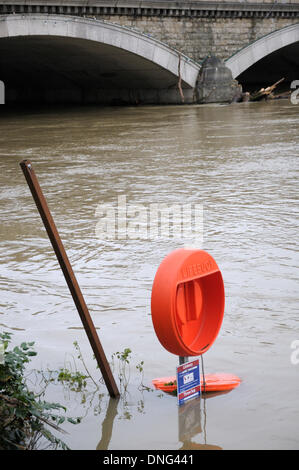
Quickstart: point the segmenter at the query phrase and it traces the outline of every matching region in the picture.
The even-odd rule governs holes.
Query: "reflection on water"
[[[114,421],[116,416],[117,416],[117,410],[119,399],[111,398],[110,397],[109,402],[107,408],[105,417],[103,421],[102,422],[102,434],[101,439],[97,446],[96,450],[104,450],[109,449],[109,445],[111,440]]]
[[[208,395],[208,396],[190,401],[182,406],[178,407],[178,439],[183,445],[177,450],[221,450],[221,447],[215,445],[207,444],[206,431],[206,399],[213,397]],[[110,398],[108,404],[105,417],[102,423],[102,432],[101,439],[97,446],[96,450],[105,450],[109,449],[110,442],[112,437],[113,427],[116,416],[117,418],[119,401],[123,400],[123,398],[117,399]],[[203,433],[205,442],[201,443],[192,442],[192,438],[197,436]],[[202,415],[204,416],[203,425],[203,430],[202,427]],[[213,394],[214,396],[218,394]]]
[[[183,445],[178,450],[222,450],[220,446],[209,444],[207,442],[207,423],[206,400],[207,399],[220,394],[214,393],[216,394],[205,394],[204,396],[188,402],[179,408],[178,412],[179,418],[179,441],[181,441]],[[195,437],[203,432],[203,443],[197,443],[192,441],[192,438]]]
[[[128,204],[202,204],[204,211],[204,235],[202,248],[211,253],[222,271],[226,293],[225,317],[219,336],[213,346],[205,355],[206,373],[229,372],[241,377],[242,385],[231,393],[215,397],[206,403],[209,430],[206,442],[224,448],[298,448],[298,367],[290,362],[291,342],[299,338],[298,307],[298,108],[286,101],[228,106],[194,106],[57,109],[0,115],[0,206],[1,216],[0,319],[1,329],[13,330],[16,341],[36,340],[39,365],[59,369],[74,340],[79,341],[88,366],[92,368],[93,360],[88,341],[19,166],[21,160],[28,157],[33,164],[107,356],[128,347],[133,351],[136,362],[144,361],[144,382],[150,386],[153,377],[174,375],[177,358],[163,350],[154,334],[150,313],[151,286],[157,268],[166,254],[185,243],[179,240],[99,240],[94,233],[97,222],[96,209],[99,204],[116,204],[118,196],[126,196]],[[177,407],[174,398],[148,392],[142,400],[133,386],[125,413],[115,415],[109,448],[177,449],[184,445],[178,438]],[[96,448],[103,437],[101,431],[106,412],[104,405],[96,415],[90,408],[81,424],[71,429],[68,445],[74,449]],[[68,405],[75,415],[81,415],[83,405],[72,400]],[[63,399],[57,389],[51,389],[52,399]],[[136,369],[132,366],[131,381],[136,380]],[[198,435],[194,436],[191,442],[198,443]]]

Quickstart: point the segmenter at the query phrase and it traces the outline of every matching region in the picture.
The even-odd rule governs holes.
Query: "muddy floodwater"
[[[287,100],[234,105],[89,108],[14,111],[0,116],[0,211],[1,215],[0,330],[13,332],[13,345],[25,341],[35,341],[36,355],[27,370],[43,368],[46,374],[64,367],[86,372],[73,343],[77,340],[86,366],[99,388],[91,381],[78,393],[64,383],[48,382],[46,398],[67,406],[67,416],[82,417],[81,424],[64,423],[63,428],[69,433],[61,436],[71,449],[299,449],[299,327],[298,304],[298,209],[299,105],[293,105]],[[227,372],[238,375],[242,380],[241,386],[228,393],[200,398],[178,409],[175,397],[153,389],[151,382],[153,378],[175,375],[178,357],[166,351],[158,341],[152,325],[150,303],[152,283],[157,269],[163,258],[174,249],[186,246],[186,239],[174,237],[172,232],[165,238],[100,237],[96,229],[102,216],[99,207],[116,207],[121,196],[129,208],[139,204],[148,211],[151,204],[201,205],[203,209],[203,240],[196,236],[190,243],[209,252],[217,262],[224,278],[226,298],[224,320],[216,341],[203,357],[205,373]],[[79,317],[19,165],[24,158],[30,159],[37,174],[108,359],[112,364],[116,380],[119,386],[120,362],[114,353],[132,349],[126,371],[127,390],[118,401],[109,399]],[[33,387],[39,386],[37,373],[33,371],[29,377]]]

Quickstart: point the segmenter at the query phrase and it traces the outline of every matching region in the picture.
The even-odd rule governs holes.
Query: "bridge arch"
[[[226,60],[226,64],[232,71],[233,78],[237,78],[248,69],[258,62],[279,50],[299,43],[299,23],[286,27],[268,34],[246,46]]]
[[[18,77],[23,75],[23,84],[35,83],[33,88],[38,87],[40,91],[43,79],[47,90],[42,91],[50,101],[53,96],[73,99],[84,91],[85,100],[92,102],[105,102],[115,98],[125,102],[143,102],[147,103],[182,102],[182,92],[186,102],[191,102],[200,66],[190,59],[167,45],[147,35],[130,28],[101,20],[71,16],[39,14],[25,15],[0,15],[0,79],[5,83],[8,97],[14,95],[18,86]],[[34,91],[22,91],[23,95],[30,96]],[[72,89],[72,93],[68,88],[68,84]],[[54,78],[50,84],[50,77]]]

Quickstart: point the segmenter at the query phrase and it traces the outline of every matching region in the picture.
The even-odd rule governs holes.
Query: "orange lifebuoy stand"
[[[152,289],[151,304],[152,320],[157,337],[166,350],[179,356],[197,356],[202,354],[210,348],[217,336],[223,320],[225,301],[225,295],[223,279],[218,266],[212,256],[202,250],[177,249],[164,258],[156,273]]]
[[[206,392],[216,392],[229,391],[239,386],[241,382],[240,378],[232,374],[224,373],[219,373],[217,374],[209,374],[205,375],[205,378],[201,377],[201,385],[202,389]],[[151,380],[156,389],[164,391],[169,393],[176,392],[177,390],[176,376],[161,377]]]

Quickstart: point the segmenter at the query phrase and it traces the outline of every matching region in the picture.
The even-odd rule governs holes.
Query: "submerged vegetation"
[[[5,332],[0,334],[0,344],[2,348],[2,355],[0,349],[0,450],[69,449],[64,441],[56,437],[56,432],[67,433],[60,427],[65,421],[74,424],[80,423],[82,418],[72,418],[66,416],[67,408],[61,404],[49,402],[44,399],[46,390],[49,385],[61,385],[66,389],[80,396],[82,406],[89,401],[91,403],[96,395],[99,403],[93,408],[94,414],[99,414],[102,410],[101,400],[106,395],[100,392],[100,385],[104,383],[102,378],[97,382],[90,373],[77,342],[73,342],[77,355],[76,359],[80,361],[84,369],[84,372],[79,371],[74,357],[58,370],[39,370],[34,372],[38,377],[39,390],[31,390],[28,378],[32,371],[29,374],[26,368],[32,357],[38,355],[33,347],[35,342],[22,342],[19,346],[11,347],[11,333]],[[111,359],[111,366],[118,377],[120,387],[122,411],[118,419],[130,419],[132,415],[129,411],[126,397],[131,375],[131,348],[125,348],[124,350],[113,353]],[[144,361],[142,360],[134,368],[140,375],[139,391],[150,391],[154,390],[143,384],[144,372]],[[144,412],[144,401],[139,399],[137,409],[140,414]]]

